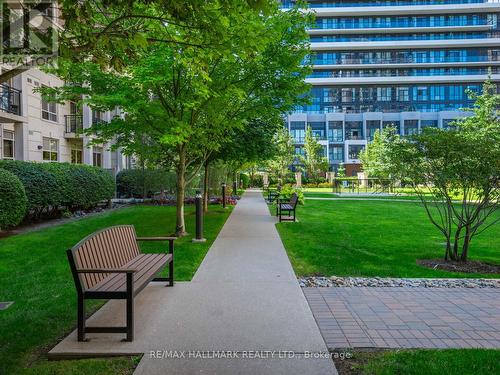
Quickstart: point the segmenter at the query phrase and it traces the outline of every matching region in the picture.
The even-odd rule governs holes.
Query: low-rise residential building
[[[43,100],[41,94],[34,90],[43,86],[54,87],[60,86],[63,82],[56,76],[45,73],[38,69],[31,69],[16,76],[6,83],[0,84],[0,159],[7,159],[40,162],[64,162],[93,165],[117,172],[127,167],[129,160],[118,151],[113,151],[110,144],[96,145],[89,144],[91,138],[82,134],[82,130],[88,128],[97,121],[110,121],[115,115],[120,115],[119,110],[103,113],[93,110],[85,105],[79,109],[75,103],[70,102],[63,104],[51,103]]]

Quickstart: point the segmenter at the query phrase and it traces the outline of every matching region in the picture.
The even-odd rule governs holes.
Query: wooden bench
[[[126,341],[133,341],[134,323],[133,313],[134,307],[134,297],[144,289],[150,281],[169,281],[168,286],[174,286],[174,243],[175,237],[147,237],[137,238],[135,228],[131,225],[121,225],[107,228],[87,236],[71,249],[67,250],[67,255],[77,291],[78,341],[85,341],[85,333],[126,333]],[[126,299],[126,327],[86,327],[85,310],[85,303],[86,299]],[[137,241],[169,241],[169,253],[155,254],[141,254]],[[154,277],[163,270],[169,264],[169,277]]]
[[[281,202],[280,199],[277,200],[276,213],[279,219],[279,222],[284,221],[296,221],[296,208],[298,201],[298,197],[296,193],[293,193],[289,201],[287,202]],[[287,216],[284,215],[284,212],[286,212]],[[293,211],[293,217],[291,215]]]

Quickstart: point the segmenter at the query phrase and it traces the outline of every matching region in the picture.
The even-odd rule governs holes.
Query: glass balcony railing
[[[316,71],[307,77],[310,78],[345,78],[368,77],[394,77],[417,76],[438,76],[461,75],[486,75],[491,71],[492,74],[500,74],[500,67],[493,67],[491,68],[457,68],[416,69],[391,69],[369,70],[345,70],[323,71]]]
[[[83,116],[81,115],[71,114],[73,115],[65,115],[65,129],[66,133],[81,133],[83,130]]]
[[[448,63],[471,62],[489,62],[500,61],[500,55],[493,55],[489,56],[480,55],[476,56],[423,56],[419,57],[415,56],[411,56],[398,58],[349,58],[327,59],[316,59],[311,63],[314,65],[332,65],[365,64],[391,64],[414,63]]]
[[[455,27],[478,26],[493,26],[494,24],[490,21],[486,19],[457,21],[435,21],[427,20],[409,21],[403,22],[399,21],[381,22],[363,22],[358,19],[356,19],[350,22],[332,22],[316,24],[313,30],[322,29],[361,29],[384,28],[408,28],[412,27],[416,28],[435,27]]]
[[[21,91],[4,84],[0,84],[0,110],[9,113],[21,116]]]
[[[309,8],[327,8],[350,7],[364,7],[387,6],[404,6],[427,5],[436,5],[459,4],[475,4],[484,3],[499,2],[499,0],[386,0],[388,1],[381,0],[376,1],[357,1],[327,2],[309,2]],[[282,1],[282,8],[291,8],[295,5],[295,1]]]
[[[420,34],[390,34],[378,35],[380,34],[372,35],[343,35],[321,36],[313,36],[309,38],[312,43],[335,42],[357,42],[380,41],[407,41],[430,40],[443,40],[466,39],[481,39],[500,38],[500,32],[491,32],[463,33],[457,32],[459,33],[442,33]]]

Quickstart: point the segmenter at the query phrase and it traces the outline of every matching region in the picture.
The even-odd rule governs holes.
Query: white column
[[[104,145],[103,146],[103,162],[102,167],[105,169],[110,169],[112,168],[111,161],[112,160],[111,155],[110,144],[106,144]]]
[[[90,139],[90,138],[85,136],[84,138],[83,136],[83,164],[92,165],[93,165],[93,152],[92,147],[93,146],[89,145]]]
[[[28,139],[29,131],[28,127],[28,123],[22,122],[14,123],[14,138],[15,144],[14,157],[16,160],[29,161]]]

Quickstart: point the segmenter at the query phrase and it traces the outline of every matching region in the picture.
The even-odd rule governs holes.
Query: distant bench
[[[67,252],[68,258],[78,295],[78,341],[85,341],[85,333],[126,333],[126,341],[133,341],[134,323],[133,313],[134,307],[134,297],[139,293],[152,281],[168,281],[170,286],[174,286],[174,243],[175,237],[145,237],[137,238],[135,228],[131,225],[122,225],[107,228],[89,235]],[[85,299],[126,299],[126,327],[86,327],[85,310]],[[141,254],[137,241],[169,241],[169,253],[157,254]],[[154,277],[169,265],[169,278]]]
[[[287,202],[283,202],[278,198],[276,209],[276,214],[279,218],[279,222],[284,221],[296,221],[296,208],[298,201],[298,197],[296,193],[293,193],[289,201]],[[287,215],[283,214],[287,212]],[[293,212],[293,217],[292,215]]]

